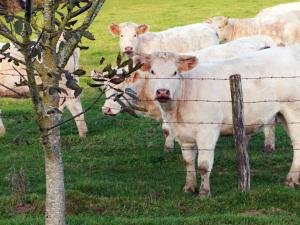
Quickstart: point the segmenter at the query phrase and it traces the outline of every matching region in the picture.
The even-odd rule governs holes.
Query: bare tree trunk
[[[64,177],[64,169],[62,157],[61,152],[60,133],[59,128],[52,129],[48,136],[43,136],[42,139],[45,151],[45,162],[46,184],[46,220],[46,225],[65,225],[65,200]],[[56,119],[52,120],[52,124],[56,124],[60,121]]]

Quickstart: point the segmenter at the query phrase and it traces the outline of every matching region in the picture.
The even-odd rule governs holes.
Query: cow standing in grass
[[[228,79],[231,74],[241,74],[242,78],[256,78],[268,76],[278,77],[286,77],[286,79],[255,79],[243,80],[244,102],[260,102],[255,104],[245,103],[245,121],[247,134],[257,133],[265,124],[269,124],[277,114],[280,114],[289,133],[294,151],[293,161],[286,180],[288,186],[293,187],[299,184],[300,164],[300,124],[296,122],[300,121],[300,102],[287,102],[300,99],[300,78],[287,79],[292,76],[300,76],[300,46],[286,48],[272,48],[229,60],[210,63],[200,63],[196,56],[180,55],[174,53],[160,52],[149,55],[139,56],[135,59],[144,64],[141,70],[145,72],[148,82],[151,98],[158,101],[165,121],[169,124],[181,146],[187,173],[184,191],[194,193],[196,185],[196,172],[195,168],[196,156],[198,151],[198,170],[201,176],[201,182],[199,194],[202,198],[210,195],[210,176],[213,166],[215,145],[220,135],[233,135],[230,88],[228,80],[212,80],[212,78],[219,79]],[[182,101],[192,99],[217,101],[221,102],[208,102]]]
[[[252,52],[258,51],[270,47],[275,47],[276,43],[268,36],[252,36],[243,38],[224,44],[212,46],[202,50],[185,54],[197,56],[201,63],[206,62],[210,62],[232,58],[237,57]],[[141,76],[140,72],[136,72],[129,78],[125,80],[125,82],[119,85],[112,85],[116,88],[124,91],[128,88],[130,88],[136,92],[136,94],[141,101],[135,101],[131,104],[138,104],[147,110],[142,114],[162,122],[162,117],[158,103],[154,101],[151,98],[148,88],[147,81]],[[102,110],[105,115],[113,116],[121,112],[122,108],[119,103],[108,97],[118,93],[113,89],[108,89],[106,92],[107,99],[104,104]],[[275,148],[275,129],[273,125],[269,125],[264,128],[265,138],[265,152],[272,152]],[[163,132],[166,139],[164,149],[168,152],[173,150],[174,144],[174,135],[172,131],[165,122],[163,125]],[[91,76],[96,78],[103,75],[93,71]],[[121,99],[125,105],[129,105],[127,101],[121,97]],[[142,112],[137,112],[138,114]]]
[[[0,97],[22,98],[26,98],[30,95],[28,86],[24,85],[18,86],[17,84],[27,81],[26,71],[23,65],[16,66],[13,62],[9,62],[8,59],[4,59],[0,64]],[[64,88],[65,92],[60,93],[61,101],[59,108],[60,111],[63,111],[66,106],[74,117],[76,115],[83,111],[80,96],[74,98],[74,91],[66,87],[67,80],[63,75],[59,84],[60,88]],[[79,69],[80,49],[76,48],[69,60],[65,68],[65,69],[71,73]],[[84,118],[83,114],[75,118],[75,122],[79,133],[79,136],[83,138],[86,137],[87,127]],[[12,56],[22,61],[23,57],[16,47],[12,46],[6,52],[10,52]],[[5,128],[0,116],[0,136],[3,136],[5,133]],[[75,76],[77,82],[79,82],[79,78]],[[40,79],[37,75],[35,79]],[[38,83],[42,83],[39,80]]]

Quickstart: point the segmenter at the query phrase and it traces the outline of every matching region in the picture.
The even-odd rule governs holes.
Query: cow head
[[[186,72],[193,69],[198,63],[197,58],[193,56],[183,55],[178,55],[173,53],[163,52],[159,52],[149,55],[139,55],[134,58],[134,62],[143,63],[142,71],[147,72],[148,82],[151,98],[152,98],[158,101],[162,104],[166,104],[171,103],[175,100],[179,90],[180,89],[181,79],[183,77],[182,73]]]
[[[124,106],[129,107],[129,102],[132,106],[137,104],[136,99],[133,99],[132,96],[131,96],[127,94],[127,90],[130,89],[132,95],[132,91],[136,93],[135,95],[138,96],[142,92],[142,88],[143,84],[145,81],[145,79],[139,79],[140,74],[138,72],[134,72],[133,74],[122,83],[118,85],[109,84],[112,86],[117,89],[124,91],[124,94],[120,99]],[[108,87],[105,93],[106,99],[102,109],[103,114],[111,116],[115,116],[123,111],[123,109],[119,102],[115,101],[115,96],[119,94],[121,92],[116,91],[115,89],[111,88]],[[140,111],[135,113],[140,114]]]
[[[122,23],[118,25],[112,23],[109,27],[110,32],[114,35],[119,36],[119,44],[121,52],[126,54],[130,58],[137,49],[139,44],[139,37],[144,34],[149,30],[149,26],[145,24],[141,25],[138,25],[134,23],[130,22],[125,22],[127,23]]]
[[[226,35],[229,31],[228,28],[230,27],[229,18],[222,16],[217,16],[210,18],[206,19],[206,21],[205,22],[210,24],[216,29],[220,39],[220,41],[227,41]]]

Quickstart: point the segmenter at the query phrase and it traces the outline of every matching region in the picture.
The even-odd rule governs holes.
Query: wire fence
[[[160,137],[159,141],[154,140],[149,136],[145,138],[145,135],[141,135],[141,137],[131,136],[129,127],[134,123],[141,126],[135,135],[139,135],[139,132],[144,132],[142,126],[154,127],[156,132],[159,128],[161,124],[149,119],[137,121],[133,119],[126,121],[122,120],[124,119],[112,118],[107,119],[99,115],[101,114],[99,109],[95,117],[95,112],[90,116],[88,112],[85,117],[89,127],[89,133],[98,133],[101,126],[101,122],[97,123],[95,122],[102,121],[107,124],[111,123],[116,133],[115,137],[117,138],[119,132],[123,132],[126,128],[128,133],[128,138],[135,138],[138,144],[133,145],[130,141],[127,146],[114,142],[105,143],[107,150],[103,154],[105,155],[114,154],[114,150],[128,152],[126,153],[145,151],[150,152],[154,152],[158,150],[162,151],[163,147],[163,143],[162,132],[154,135],[155,138]],[[13,114],[4,110],[0,115],[0,119],[3,119],[5,124],[9,120],[8,128],[15,127],[20,135],[24,134],[25,138],[7,142],[2,146],[7,147],[11,145],[27,145],[29,146],[38,142],[37,137],[37,132],[32,126],[34,123],[34,114]],[[176,121],[162,121],[163,124],[173,124],[194,125],[234,126],[234,123],[207,121],[199,121],[195,118],[189,121],[183,119]],[[196,104],[202,102],[216,104],[232,104],[232,100],[204,99],[175,99],[170,101],[177,102],[190,102]],[[243,104],[257,104],[259,108],[261,103],[291,103],[291,104],[300,102],[298,99],[286,99],[282,100],[274,99],[258,99],[260,100],[247,101],[243,101]],[[276,136],[276,144],[279,149],[292,149],[288,135]],[[268,76],[264,77],[254,77],[240,78],[243,80],[247,80],[280,79],[284,80],[289,79],[298,79],[300,76]],[[192,151],[196,153],[200,151],[211,152],[215,151],[215,148],[199,148],[195,147],[191,148],[177,147],[175,147],[177,152]],[[224,140],[217,144],[217,149],[225,148],[231,151],[234,147],[234,143],[232,139],[226,142]],[[166,80],[173,79],[205,80],[218,81],[229,81],[229,78],[166,78]],[[70,126],[62,125],[62,130],[63,134],[71,132],[72,134],[76,134],[76,128],[74,125]],[[245,127],[253,127],[274,126],[274,122],[270,123],[256,123],[258,122],[249,124],[245,123]],[[254,143],[249,142],[249,148],[263,148],[262,137]],[[170,171],[167,173],[195,173],[195,171],[177,170]],[[138,99],[139,102],[146,104],[150,102],[156,102],[156,99]],[[295,125],[300,124],[300,117],[298,121],[290,121],[285,124],[289,125]],[[121,173],[126,173],[126,169],[119,169],[112,172]],[[89,102],[95,98],[90,97],[86,98],[82,98],[85,102]],[[68,99],[75,99],[71,96],[61,96],[61,98]],[[146,173],[152,173],[152,169],[142,171]],[[72,142],[66,144],[62,142],[63,146],[72,145]],[[294,170],[289,173],[299,173],[300,171]],[[67,160],[66,163],[75,163],[71,160]],[[89,120],[93,121],[93,127],[89,121]],[[126,100],[130,101],[135,99],[130,98]],[[77,118],[76,121],[85,121]],[[251,172],[251,174],[257,174],[256,170],[255,172]],[[296,148],[292,150],[298,151],[299,149]],[[86,78],[91,76],[82,76]],[[158,78],[149,78],[153,80]],[[111,108],[114,109],[119,110],[119,108]],[[92,170],[96,172],[97,168]],[[104,120],[110,121],[106,123]],[[64,116],[62,120],[66,119]],[[0,76],[5,74],[0,74]]]

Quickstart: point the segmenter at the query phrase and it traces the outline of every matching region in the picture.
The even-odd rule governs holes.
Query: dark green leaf
[[[23,30],[24,26],[24,24],[22,20],[20,19],[18,19],[14,24],[14,28],[16,33],[19,34],[21,34]]]
[[[16,60],[14,60],[13,63],[17,66],[19,66],[19,62]]]
[[[65,25],[68,27],[74,26],[78,21],[79,20],[72,20],[74,21],[70,21]]]
[[[74,93],[74,97],[77,98],[82,92],[82,88],[77,88],[79,89],[76,89]]]
[[[8,49],[10,48],[10,43],[6,43],[6,44],[2,46],[1,51],[4,52]]]
[[[120,66],[122,61],[122,57],[120,51],[117,57],[116,63],[119,68]]]
[[[126,88],[125,91],[125,93],[131,97],[136,100],[138,100],[138,97],[136,92],[130,88]]]
[[[87,46],[79,46],[78,44],[78,48],[82,49],[80,50],[86,50],[90,48]]]
[[[105,59],[103,56],[100,60],[100,65],[102,65],[104,63]]]
[[[91,83],[89,82],[87,83],[90,87],[95,88],[96,88],[104,86],[103,82],[102,84],[100,83],[95,84],[97,83]]]
[[[124,77],[117,76],[112,78],[111,77],[110,82],[114,84],[118,84],[122,83],[125,79]]]
[[[75,71],[74,70],[73,74],[79,76],[85,75],[86,73],[87,72],[81,69],[79,69]]]
[[[141,68],[143,68],[141,67],[145,64],[139,63],[138,64],[137,63],[133,69],[135,71],[139,70]]]
[[[129,65],[131,62],[132,64],[132,59],[129,59],[125,61],[120,65],[120,68],[122,68]]]
[[[107,70],[111,69],[112,65],[110,64],[108,64],[102,71],[103,73],[109,71]]]

